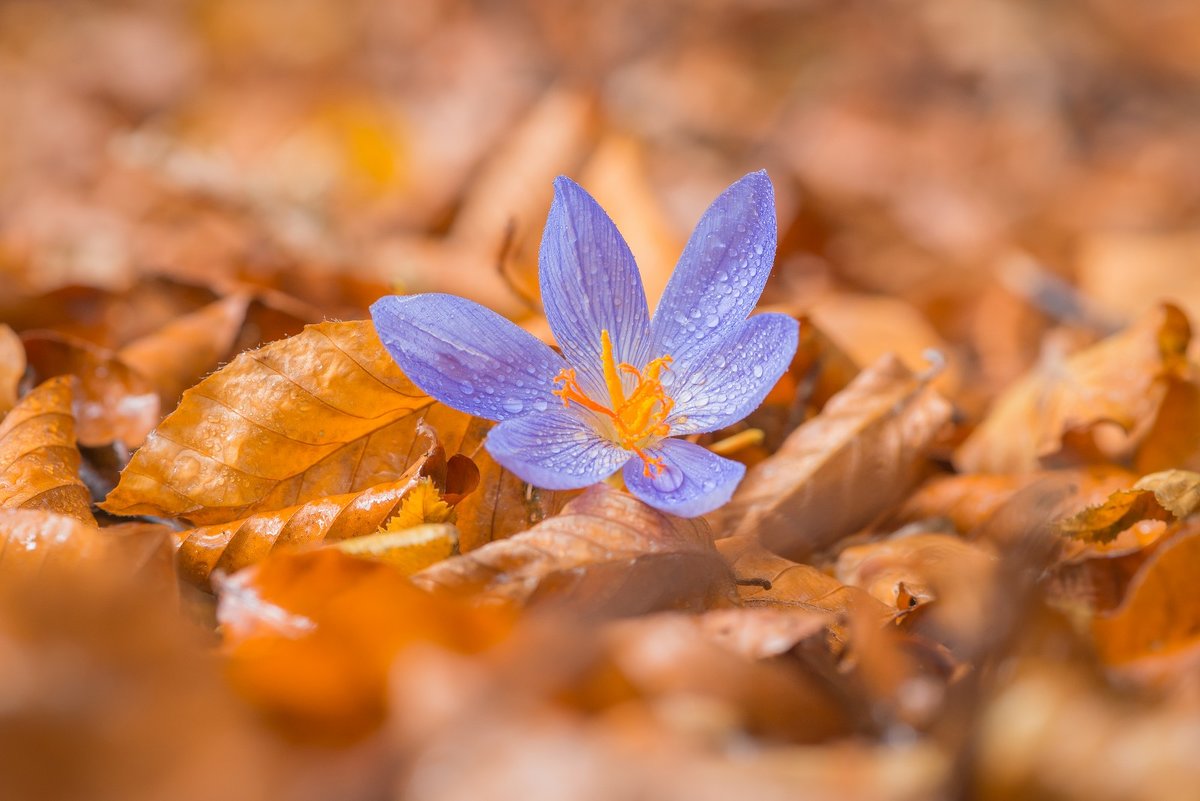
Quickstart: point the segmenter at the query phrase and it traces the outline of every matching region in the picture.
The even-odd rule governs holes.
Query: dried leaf
[[[8,325],[0,324],[0,418],[17,403],[19,385],[25,373],[26,359],[24,348],[19,336]]]
[[[453,520],[453,509],[431,478],[421,477],[404,497],[395,513],[387,522],[383,529],[383,533],[397,533],[412,527],[429,523],[444,523]]]
[[[1200,474],[1181,470],[1171,470],[1148,475],[1137,481],[1131,489],[1116,491],[1102,504],[1088,508],[1060,522],[1059,527],[1065,535],[1086,541],[1103,543],[1112,541],[1123,531],[1143,520],[1168,520],[1185,518],[1200,508]]]
[[[1136,469],[1143,474],[1176,468],[1200,471],[1200,385],[1197,378],[1198,369],[1193,365],[1186,380],[1174,377],[1168,378],[1168,385],[1152,427],[1138,448],[1134,462]]]
[[[74,570],[81,566],[102,561],[109,557],[111,543],[93,523],[49,510],[0,508],[0,584],[9,585],[36,577],[44,571]]]
[[[861,373],[845,390],[830,400],[820,414],[791,434],[777,453],[750,470],[727,507],[719,513],[719,528],[737,536],[757,535],[768,548],[794,558],[802,558],[865,526],[900,500],[916,479],[927,447],[952,414],[949,404],[929,386],[929,377],[916,376],[890,355]]]
[[[169,323],[162,328],[125,345],[116,354],[119,360],[133,367],[150,381],[157,391],[164,409],[172,409],[182,393],[227,356],[246,316],[249,298],[246,294],[234,294]]]
[[[627,494],[600,484],[567,505],[561,514],[543,521],[529,530],[437,564],[413,577],[418,586],[440,587],[477,595],[523,601],[535,596],[541,601],[573,599],[594,610],[631,614],[724,594],[728,589],[727,572],[712,544],[709,528],[703,521],[675,518],[656,511]]]
[[[186,392],[178,408],[165,419],[136,454],[102,508],[116,514],[144,514],[183,517],[201,525],[237,520],[261,511],[294,506],[324,497],[361,491],[373,485],[398,479],[416,457],[417,423],[436,405],[408,381],[384,350],[369,321],[310,325],[302,334],[240,355],[230,364]],[[433,424],[445,441],[470,420],[465,414],[445,413]]]
[[[1190,520],[1168,540],[1162,543],[1141,567],[1130,583],[1124,602],[1112,613],[1093,618],[1092,629],[1099,654],[1106,663],[1119,664],[1152,657],[1160,658],[1196,645],[1200,634],[1200,600],[1195,591],[1196,576],[1200,568],[1200,524]]]
[[[229,676],[235,688],[260,710],[288,737],[307,741],[340,742],[363,735],[383,721],[388,673],[398,653],[414,644],[427,643],[464,654],[480,651],[506,636],[511,616],[501,607],[472,607],[446,595],[432,595],[416,588],[391,566],[355,558],[330,547],[302,553],[282,553],[220,582],[218,617],[222,625]]]
[[[32,331],[22,335],[30,366],[39,380],[62,375],[77,376],[75,413],[79,443],[90,446],[104,445],[117,441],[131,448],[140,445],[159,420],[160,402],[152,385],[143,375],[118,357],[114,352],[72,336],[51,331]]]
[[[696,624],[707,638],[726,649],[752,659],[764,659],[787,653],[800,642],[825,630],[832,616],[826,612],[798,607],[792,608],[754,607],[710,610],[695,618]]]
[[[399,512],[408,496],[426,492],[423,485],[445,481],[446,465],[441,446],[435,446],[399,480],[374,486],[359,492],[330,496],[280,510],[259,513],[240,520],[180,532],[179,567],[184,576],[196,586],[207,588],[212,572],[232,573],[263,560],[274,551],[292,549],[316,543],[342,540],[372,534],[387,526],[391,517]],[[457,486],[446,489],[457,492]]]
[[[1133,440],[1146,434],[1159,409],[1171,377],[1181,376],[1186,369],[1186,357],[1191,329],[1184,314],[1174,306],[1165,303],[1122,332],[1067,357],[1045,356],[1040,367],[1017,382],[997,399],[987,417],[955,453],[955,465],[961,472],[1014,473],[1034,471],[1048,458],[1062,451],[1067,435],[1088,434],[1100,423],[1116,424],[1126,435],[1115,446],[1096,444],[1105,455],[1116,455]]]
[[[731,539],[718,540],[718,547],[731,565],[739,585],[743,604],[748,607],[789,608],[797,607],[829,615],[835,619],[849,615],[858,609],[862,614],[883,620],[892,616],[888,608],[857,587],[850,587],[811,565],[794,562],[764,549],[751,539]]]
[[[459,534],[453,525],[441,523],[427,523],[393,531],[390,523],[384,532],[339,541],[333,547],[349,555],[385,563],[397,568],[406,575],[411,575],[452,556],[459,551]]]
[[[80,456],[75,443],[75,422],[71,411],[73,378],[59,377],[45,382],[28,394],[0,423],[0,507],[10,509],[34,509],[57,513],[93,525],[90,493],[79,477]]]

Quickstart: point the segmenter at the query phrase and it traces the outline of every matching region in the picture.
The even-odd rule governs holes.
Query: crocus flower
[[[765,172],[756,172],[734,183],[711,205],[695,229],[651,319],[641,279],[629,247],[598,203],[575,182],[559,176],[540,248],[539,265],[542,305],[562,355],[498,314],[467,299],[441,294],[383,297],[371,307],[374,324],[388,351],[417,386],[452,408],[499,422],[486,439],[486,448],[500,464],[534,486],[559,490],[587,487],[621,470],[628,490],[653,507],[682,516],[702,515],[726,502],[745,472],[744,466],[677,437],[714,431],[736,422],[756,408],[787,367],[798,344],[798,322],[782,313],[748,316],[758,301],[773,264],[776,230],[773,189]]]

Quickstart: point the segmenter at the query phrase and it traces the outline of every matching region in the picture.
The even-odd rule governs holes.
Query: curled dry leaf
[[[589,610],[614,614],[632,614],[727,596],[731,588],[727,569],[713,546],[708,526],[701,519],[681,519],[656,511],[626,493],[598,484],[567,505],[559,515],[548,519],[529,530],[430,567],[413,577],[419,587],[440,587],[472,594],[522,601],[530,600],[578,603]]]
[[[236,521],[260,512],[297,506],[326,497],[360,492],[377,484],[398,480],[420,455],[417,432],[422,422],[435,430],[447,447],[474,454],[491,425],[438,404],[411,384],[384,349],[369,321],[329,322],[307,327],[301,334],[237,356],[233,362],[186,392],[180,403],[137,452],[101,508],[112,513],[181,517],[199,525]],[[525,487],[479,452],[484,477],[481,489],[495,513],[474,507],[459,520],[465,541],[480,542],[518,530],[553,494],[525,501]]]
[[[1144,520],[1168,521],[1187,517],[1200,508],[1200,474],[1182,470],[1169,470],[1145,476],[1128,489],[1115,492],[1102,504],[1088,508],[1060,522],[1058,527],[1068,536],[1087,541],[1104,543],[1112,541],[1123,531]]]
[[[935,518],[948,520],[959,533],[967,533],[986,521],[1017,492],[1039,479],[1038,474],[1015,475],[938,475],[926,481],[906,500],[890,521],[896,525]]]
[[[753,607],[709,610],[693,619],[706,638],[728,650],[752,659],[764,659],[788,652],[798,643],[825,630],[832,616],[822,611],[801,608],[767,607]]]
[[[227,356],[246,316],[249,298],[246,294],[234,294],[172,321],[158,330],[125,345],[116,354],[119,360],[135,369],[148,379],[159,395],[163,409],[172,408],[183,392]]]
[[[17,403],[19,384],[25,373],[26,359],[24,348],[19,336],[8,325],[0,324],[0,418]]]
[[[30,367],[39,379],[68,375],[77,376],[75,412],[79,443],[90,446],[103,445],[118,441],[129,447],[139,446],[160,419],[160,401],[150,381],[110,350],[75,337],[53,331],[30,331],[22,335]]]
[[[1200,471],[1200,370],[1193,364],[1186,380],[1171,376],[1153,425],[1139,446],[1133,462],[1140,473],[1151,473],[1173,468]]]
[[[75,444],[75,423],[72,413],[72,378],[63,376],[47,381],[33,390],[0,421],[0,508],[46,510],[94,525],[90,493],[79,477],[80,455]]]
[[[392,566],[356,558],[330,547],[301,553],[278,553],[259,564],[220,581],[218,618],[222,626],[229,675],[235,688],[292,739],[338,743],[367,733],[384,719],[388,673],[398,653],[417,643],[430,643],[452,651],[472,653],[491,646],[507,635],[512,615],[502,606],[475,607],[443,594],[430,594],[415,587]]]
[[[917,479],[928,446],[951,416],[951,407],[929,384],[930,376],[915,375],[893,356],[886,356],[859,375],[846,389],[831,399],[819,415],[792,433],[776,454],[750,469],[731,501],[718,515],[718,529],[736,536],[758,536],[768,548],[797,560],[825,548],[866,525],[899,501]]]
[[[207,588],[212,572],[232,573],[264,559],[275,550],[292,549],[317,543],[343,540],[376,533],[402,510],[406,501],[415,495],[423,503],[431,483],[444,490],[447,498],[460,499],[471,489],[477,474],[461,465],[465,457],[457,456],[450,460],[456,467],[449,471],[441,446],[435,446],[398,481],[379,484],[359,492],[330,496],[280,510],[264,512],[239,520],[180,532],[179,565],[183,576],[198,587]],[[456,485],[446,485],[448,472],[454,477]]]
[[[1090,435],[1097,424],[1116,424],[1126,434],[1114,445],[1096,442],[1092,447],[1111,457],[1146,435],[1157,414],[1172,377],[1182,376],[1187,370],[1186,356],[1191,334],[1187,318],[1175,305],[1163,304],[1120,333],[1069,356],[1044,354],[1041,365],[998,397],[986,418],[956,452],[954,462],[960,472],[1019,473],[1038,469],[1043,460],[1060,452],[1068,435]]]
[[[1194,520],[1184,523],[1172,537],[1160,545],[1139,569],[1130,583],[1124,602],[1111,613],[1094,617],[1092,628],[1099,654],[1108,664],[1122,664],[1148,659],[1167,659],[1200,643],[1200,598],[1195,591],[1196,577],[1200,568],[1200,523]]]

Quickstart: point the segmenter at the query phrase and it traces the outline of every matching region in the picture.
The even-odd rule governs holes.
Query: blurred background
[[[749,170],[767,168],[778,187],[782,242],[774,300],[791,302],[832,286],[902,297],[953,341],[968,341],[981,304],[1003,305],[994,293],[1047,287],[1046,276],[1067,278],[1112,319],[1130,315],[1167,290],[1194,311],[1200,308],[1199,271],[1177,268],[1200,257],[1196,223],[1200,190],[1200,6],[1187,0],[1043,2],[928,0],[917,2],[774,1],[608,2],[405,0],[126,0],[118,2],[4,0],[0,12],[0,267],[8,292],[35,295],[73,284],[122,290],[151,274],[206,287],[236,280],[284,291],[331,315],[357,314],[382,291],[440,289],[467,293],[516,317],[528,311],[534,255],[555,174],[579,178],[609,208],[642,262],[651,294],[661,287],[693,223],[724,185]]]

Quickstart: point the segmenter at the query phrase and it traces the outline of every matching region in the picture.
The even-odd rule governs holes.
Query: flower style
[[[569,179],[559,176],[539,252],[540,287],[546,315],[562,355],[498,314],[465,298],[440,294],[384,297],[370,309],[382,342],[410,379],[427,393],[453,408],[498,422],[485,445],[499,463],[525,481],[549,489],[574,489],[593,484],[621,469],[628,490],[654,508],[687,517],[703,514],[727,502],[746,469],[678,436],[715,431],[737,421],[756,408],[790,363],[798,342],[798,322],[783,313],[748,316],[758,301],[773,263],[776,233],[773,187],[761,170],[736,181],[707,210],[688,242],[652,319],[631,252],[609,217],[586,191]]]

